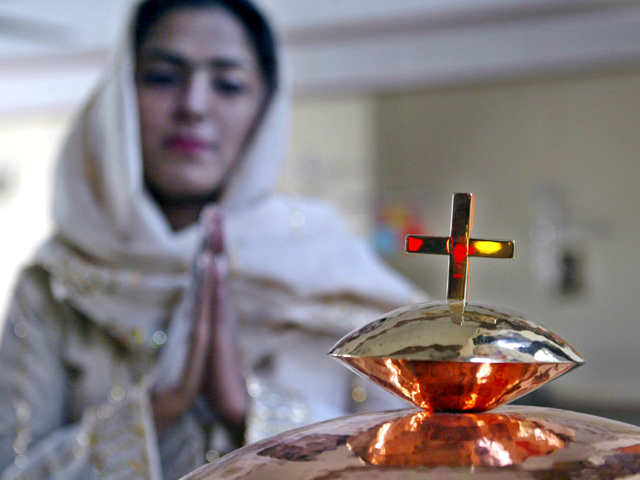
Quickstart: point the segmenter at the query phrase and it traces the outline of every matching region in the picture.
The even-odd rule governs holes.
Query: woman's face
[[[223,185],[239,156],[264,104],[266,93],[255,52],[241,23],[224,9],[186,8],[165,15],[150,29],[138,52],[136,74],[145,180],[155,193],[164,199],[176,201],[202,201]]]

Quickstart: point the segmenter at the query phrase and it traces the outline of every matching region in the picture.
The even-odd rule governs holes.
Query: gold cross
[[[513,258],[514,254],[514,241],[483,240],[470,238],[472,233],[474,197],[469,193],[456,193],[453,197],[451,232],[450,237],[433,237],[414,235],[407,235],[406,240],[406,252],[411,253],[418,253],[444,255],[449,255],[449,274],[447,290],[447,298],[449,302],[467,302],[468,257]]]

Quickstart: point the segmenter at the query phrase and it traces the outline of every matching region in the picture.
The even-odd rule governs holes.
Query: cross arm
[[[469,239],[469,256],[489,258],[503,258],[510,259],[514,257],[514,248],[515,244],[514,241],[484,240],[480,239]]]
[[[407,235],[405,242],[405,248],[408,253],[417,253],[441,255],[449,255],[450,253],[448,244],[449,238],[445,237],[435,237],[415,235]]]

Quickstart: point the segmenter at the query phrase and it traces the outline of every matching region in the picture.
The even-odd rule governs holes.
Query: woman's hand
[[[238,442],[242,441],[248,404],[246,386],[237,355],[235,332],[236,328],[236,318],[230,300],[228,285],[228,265],[224,250],[222,224],[222,217],[218,210],[210,210],[204,214],[210,228],[209,235],[209,245],[205,252],[207,269],[205,273],[205,295],[201,304],[201,314],[210,320],[211,336],[211,347],[208,352],[203,388],[203,392],[211,407],[228,427]]]
[[[222,217],[218,209],[210,209],[204,213],[204,220],[207,230],[205,246],[197,259],[202,277],[194,280],[200,283],[198,290],[197,316],[192,333],[189,353],[182,379],[176,387],[154,394],[152,404],[156,426],[159,432],[189,410],[201,394],[207,399],[211,408],[228,427],[237,439],[242,440],[248,403],[245,382],[242,376],[236,350],[235,337],[236,318],[230,304],[227,284],[228,266],[224,251],[222,225]]]
[[[157,431],[160,432],[178,418],[185,412],[190,409],[200,394],[207,366],[208,352],[210,348],[212,332],[210,319],[203,313],[202,300],[196,310],[197,314],[191,335],[190,348],[181,381],[174,387],[154,394],[152,400],[152,408]],[[212,260],[208,257],[198,258],[198,262],[202,262],[201,269],[207,272],[210,268],[208,263]],[[206,281],[200,287],[199,298],[203,300],[205,296]]]

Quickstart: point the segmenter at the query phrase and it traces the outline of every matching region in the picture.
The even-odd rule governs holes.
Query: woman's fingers
[[[187,382],[188,385],[194,389],[194,399],[198,392],[202,383],[211,341],[212,332],[210,319],[213,306],[211,301],[209,292],[214,288],[215,280],[211,274],[212,267],[211,266],[214,262],[213,257],[209,252],[203,251],[200,260],[204,274],[198,295],[196,311],[196,318],[194,319],[192,335],[187,364],[183,377],[183,382]]]
[[[207,355],[207,370],[202,390],[209,401],[211,407],[241,440],[247,409],[246,388],[237,354],[235,333],[236,319],[231,303],[228,285],[229,264],[224,251],[223,215],[217,208],[209,208],[205,214],[204,221],[207,227],[207,239],[204,244],[209,261],[204,275],[206,279],[202,293],[202,301],[206,303],[206,309],[211,328],[211,346]]]
[[[203,214],[203,222],[205,226],[205,248],[215,254],[222,254],[224,251],[223,219],[222,212],[215,206],[209,206]]]
[[[207,303],[206,307],[208,310],[209,317],[212,322],[225,322],[229,321],[223,307],[227,303],[226,300],[228,296],[227,289],[227,283],[229,268],[227,257],[224,251],[223,216],[220,210],[213,205],[206,210],[203,220],[207,229],[206,233],[207,237],[204,243],[203,255],[207,256],[208,260],[204,275],[206,279],[201,292],[201,302]]]
[[[190,409],[200,394],[202,387],[205,383],[205,373],[208,367],[209,351],[211,347],[212,328],[210,319],[212,307],[206,292],[210,291],[212,282],[215,281],[211,276],[213,257],[211,253],[205,250],[198,260],[198,269],[203,273],[198,280],[200,285],[193,323],[189,349],[181,380],[178,385],[165,391],[157,392],[153,395],[152,404],[156,427],[160,431]]]

